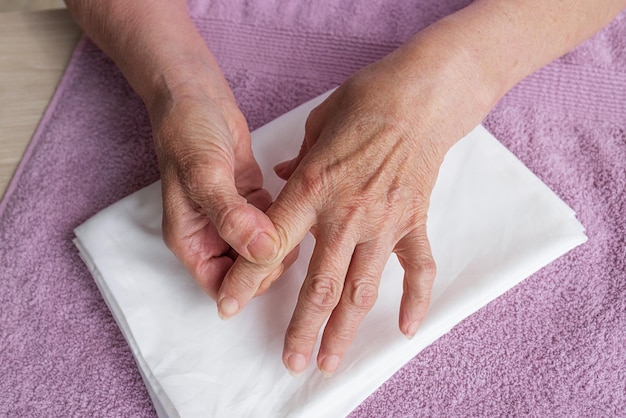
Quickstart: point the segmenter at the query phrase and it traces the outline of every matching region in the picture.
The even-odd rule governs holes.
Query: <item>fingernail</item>
[[[320,369],[324,376],[329,377],[336,371],[339,365],[340,360],[339,356],[335,355],[330,355],[321,360]]]
[[[277,251],[275,242],[268,234],[263,232],[258,234],[247,246],[248,251],[254,259],[259,260],[269,261],[273,260],[275,256]]]
[[[412,339],[415,335],[420,325],[420,321],[414,321],[409,325],[407,329],[407,333],[405,334],[408,339]]]
[[[218,304],[218,314],[221,319],[225,320],[229,319],[237,313],[239,309],[239,304],[235,298],[229,297],[223,297]]]
[[[301,354],[292,354],[287,357],[287,367],[290,373],[295,377],[299,376],[306,370],[307,366],[307,362],[305,357]]]

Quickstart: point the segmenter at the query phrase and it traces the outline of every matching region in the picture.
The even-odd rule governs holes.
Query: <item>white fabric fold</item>
[[[240,315],[226,322],[218,319],[215,303],[203,293],[161,241],[161,194],[159,182],[144,188],[95,215],[75,230],[77,245],[115,319],[131,347],[159,416],[195,417],[340,416],[351,411],[404,364],[456,324],[545,265],[586,240],[582,225],[576,220],[574,212],[480,125],[451,149],[444,160],[431,200],[427,227],[438,269],[429,313],[414,339],[408,340],[398,330],[398,311],[402,288],[403,271],[393,255],[384,270],[377,303],[361,325],[356,338],[336,375],[326,379],[312,365],[299,379],[289,375],[281,361],[283,339],[311,253],[313,238],[305,238],[298,261],[264,296],[253,300]],[[310,110],[324,99],[323,95],[299,107],[252,133],[254,152],[262,168],[268,190],[276,197],[284,183],[271,171],[273,165],[296,155],[303,137],[304,123]]]

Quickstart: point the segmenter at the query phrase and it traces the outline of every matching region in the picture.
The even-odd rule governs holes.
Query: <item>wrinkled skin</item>
[[[482,113],[478,111],[455,118],[456,92],[433,80],[456,76],[454,72],[443,71],[425,62],[424,71],[415,76],[415,65],[407,66],[406,61],[414,59],[409,52],[401,50],[355,74],[309,115],[302,147],[296,158],[278,165],[275,170],[280,177],[288,180],[283,190],[267,213],[279,233],[282,247],[286,252],[295,247],[309,230],[314,234],[316,244],[292,319],[286,334],[283,361],[295,374],[303,372],[310,360],[319,330],[327,319],[317,360],[320,369],[329,374],[335,371],[353,340],[360,323],[375,303],[382,271],[391,253],[395,253],[405,271],[404,288],[399,317],[400,329],[411,338],[427,312],[435,273],[435,266],[427,236],[426,221],[430,195],[444,156],[450,145],[481,120]],[[242,259],[228,273],[218,295],[221,310],[228,316],[236,314],[249,297],[253,296],[262,278],[276,268],[279,258],[263,265]],[[238,295],[239,300],[229,299],[229,295]]]
[[[393,53],[355,74],[309,116],[301,152],[294,160],[276,166],[277,175],[289,180],[274,204],[262,186],[261,173],[251,153],[248,127],[212,54],[190,20],[186,0],[153,0],[148,9],[140,2],[113,0],[94,2],[66,0],[69,11],[89,36],[114,60],[149,109],[163,181],[164,239],[202,288],[218,302],[218,313],[225,319],[237,314],[256,295],[264,292],[296,258],[297,245],[310,229],[317,238],[313,256],[285,340],[283,359],[289,371],[298,374],[307,368],[318,331],[328,317],[317,359],[318,367],[328,375],[336,370],[365,314],[375,301],[382,269],[389,255],[395,252],[406,272],[399,320],[402,333],[413,336],[428,307],[435,270],[426,232],[427,205],[444,152],[478,123],[515,83],[568,51],[606,24],[626,6],[626,0],[568,1],[524,0],[477,0],[419,32]]]
[[[199,94],[194,94],[179,101],[176,105],[162,111],[153,121],[161,172],[164,201],[163,232],[165,243],[183,263],[205,292],[215,299],[222,280],[239,254],[253,261],[257,260],[248,248],[258,234],[258,224],[264,225],[273,231],[273,226],[264,213],[271,203],[271,196],[262,186],[263,181],[261,172],[251,152],[249,131],[245,119],[232,99],[215,100]],[[282,272],[285,266],[282,262],[267,276],[265,282],[257,290],[256,294],[262,294]],[[272,256],[274,251],[271,243],[269,248],[265,245],[256,257]],[[287,266],[294,262],[297,255],[297,247],[284,261]],[[234,250],[228,241],[240,244]],[[170,138],[185,138],[185,141],[175,141]]]

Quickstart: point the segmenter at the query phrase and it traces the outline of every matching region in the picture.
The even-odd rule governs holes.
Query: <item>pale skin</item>
[[[430,195],[441,163],[448,149],[480,122],[503,95],[524,77],[575,47],[605,25],[626,6],[626,0],[479,0],[419,32],[393,53],[352,75],[308,117],[302,149],[297,157],[274,168],[277,174],[288,181],[274,203],[262,186],[261,172],[251,152],[248,126],[212,54],[189,20],[184,0],[155,0],[147,7],[141,3],[113,0],[95,2],[67,0],[68,8],[85,32],[113,59],[145,103],[150,114],[163,183],[164,240],[205,292],[217,301],[219,314],[226,319],[238,314],[252,298],[264,292],[295,259],[298,244],[309,230],[316,238],[315,249],[284,341],[283,362],[292,373],[301,374],[311,361],[318,332],[328,317],[316,361],[321,372],[332,375],[340,364],[362,320],[374,304],[383,267],[391,253],[396,253],[405,271],[403,293],[399,315],[400,331],[412,338],[428,309],[435,268],[426,231],[426,216]]]

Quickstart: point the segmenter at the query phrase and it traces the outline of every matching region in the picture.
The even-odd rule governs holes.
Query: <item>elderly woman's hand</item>
[[[405,271],[404,288],[399,317],[400,328],[409,338],[414,335],[428,308],[435,267],[427,235],[426,222],[429,199],[441,162],[450,146],[480,122],[487,108],[479,93],[471,90],[471,81],[466,79],[467,67],[460,67],[435,51],[416,45],[408,45],[357,73],[336,90],[325,102],[311,112],[306,124],[306,133],[300,153],[295,159],[278,165],[275,169],[279,176],[289,180],[267,214],[274,223],[281,238],[281,250],[286,253],[297,244],[309,230],[314,234],[316,244],[294,313],[286,334],[283,359],[288,369],[297,374],[307,367],[320,329],[327,319],[317,360],[319,368],[328,374],[334,372],[352,341],[360,323],[375,302],[381,274],[391,253],[395,252]],[[256,291],[263,277],[273,272],[281,256],[273,262],[261,265],[242,260],[237,262],[224,281],[218,295],[218,303],[222,316],[235,315]]]
[[[164,202],[164,230],[167,243],[208,293],[217,297],[219,313],[225,318],[237,314],[253,296],[263,292],[294,257],[294,250],[309,229],[318,240],[285,341],[283,358],[290,371],[300,373],[307,367],[318,331],[328,317],[318,357],[319,368],[330,374],[337,368],[361,321],[374,302],[382,269],[391,251],[397,254],[405,270],[404,293],[400,310],[400,328],[411,337],[425,314],[435,272],[426,232],[428,200],[443,156],[448,148],[481,121],[498,99],[521,79],[561,55],[608,23],[626,4],[626,0],[551,2],[543,0],[506,1],[478,0],[420,32],[396,52],[353,76],[309,116],[303,148],[295,160],[276,167],[279,176],[290,179],[272,207],[262,187],[260,172],[251,154],[247,128],[216,62],[189,18],[185,0],[159,0],[146,9],[138,2],[119,0],[96,2],[67,0],[69,10],[86,32],[113,58],[150,110],[163,178]],[[209,81],[179,94],[177,88],[203,79]]]
[[[271,203],[271,196],[262,186],[263,181],[261,172],[251,152],[248,126],[226,86],[222,98],[212,97],[198,89],[168,97],[162,105],[151,108],[151,114],[156,148],[159,158],[162,181],[164,213],[163,218],[163,233],[166,244],[183,263],[194,278],[209,295],[215,298],[223,278],[239,255],[256,262],[275,256],[275,241],[264,235],[268,232],[275,234],[274,226],[264,213]],[[288,265],[295,260],[295,252],[284,261]],[[268,285],[280,274],[278,270],[268,281]],[[257,289],[261,294],[266,286]]]
[[[400,329],[409,337],[414,334],[427,309],[435,270],[426,231],[426,217],[430,194],[446,150],[479,123],[505,92],[527,75],[564,53],[604,25],[626,4],[626,0],[605,0],[596,4],[583,1],[569,2],[475,0],[470,5],[424,29],[393,53],[354,75],[310,115],[301,152],[293,161],[279,165],[276,172],[289,181],[267,213],[275,226],[280,239],[279,251],[273,259],[258,263],[239,258],[226,275],[217,296],[221,316],[229,317],[239,312],[289,253],[310,229],[316,238],[316,244],[306,277],[285,339],[283,361],[292,372],[299,373],[307,368],[319,330],[328,318],[317,359],[319,368],[328,374],[335,371],[352,340],[359,324],[375,301],[381,273],[390,252],[395,252],[405,270],[404,291],[400,309]]]
[[[231,90],[216,61],[189,18],[186,0],[154,0],[148,8],[139,3],[116,0],[98,2],[68,1],[68,9],[90,37],[117,63],[130,83],[144,101],[150,115],[162,179],[164,213],[163,230],[166,243],[205,291],[214,298],[224,276],[237,257],[243,257],[251,262],[264,263],[276,259],[278,243],[277,233],[272,223],[264,213],[271,201],[270,195],[263,189],[261,172],[251,152],[249,131],[244,117],[238,108]],[[296,253],[283,262],[289,265]],[[268,284],[281,272],[269,276]]]

